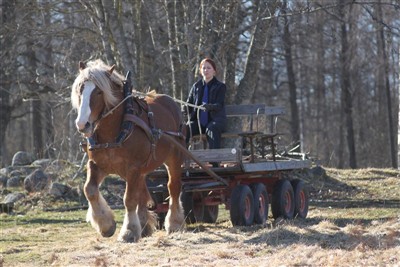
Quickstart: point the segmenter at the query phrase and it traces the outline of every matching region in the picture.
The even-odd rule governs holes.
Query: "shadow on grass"
[[[310,201],[310,206],[321,207],[347,208],[377,208],[396,209],[400,209],[400,200],[396,199],[387,200],[385,199],[358,200],[346,198],[340,199],[327,199],[323,200],[319,199]]]
[[[59,218],[61,219],[53,218],[20,218],[12,216],[8,217],[10,218],[2,218],[2,223],[6,224],[15,223],[18,225],[25,225],[23,224],[31,225],[36,224],[40,225],[47,224],[69,224],[86,223],[86,221],[82,219],[73,219]]]

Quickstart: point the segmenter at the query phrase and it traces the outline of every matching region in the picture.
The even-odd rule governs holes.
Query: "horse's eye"
[[[97,90],[97,95],[101,95],[103,92],[101,90]]]

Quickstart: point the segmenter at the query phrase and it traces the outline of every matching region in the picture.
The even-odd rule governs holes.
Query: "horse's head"
[[[71,99],[72,105],[79,112],[76,121],[75,121],[78,131],[86,137],[90,136],[94,133],[95,124],[101,117],[104,112],[114,106],[120,101],[120,97],[116,92],[121,92],[123,77],[114,70],[114,66],[108,66],[100,60],[91,61],[86,64],[82,62],[79,63],[80,72],[72,87]]]

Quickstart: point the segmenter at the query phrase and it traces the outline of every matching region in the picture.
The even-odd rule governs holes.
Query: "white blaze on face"
[[[92,93],[95,88],[95,84],[94,83],[90,81],[86,81],[83,85],[83,89],[82,93],[80,106],[78,111],[78,115],[76,121],[76,126],[79,130],[84,129],[86,124],[89,120],[89,117],[91,113],[90,104],[90,98]]]

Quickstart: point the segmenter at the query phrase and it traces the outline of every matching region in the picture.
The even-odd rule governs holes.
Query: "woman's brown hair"
[[[216,73],[217,71],[216,65],[215,63],[212,59],[208,58],[204,58],[200,63],[199,67],[199,71],[201,75],[201,71],[203,66],[205,62],[207,62],[212,66]]]

